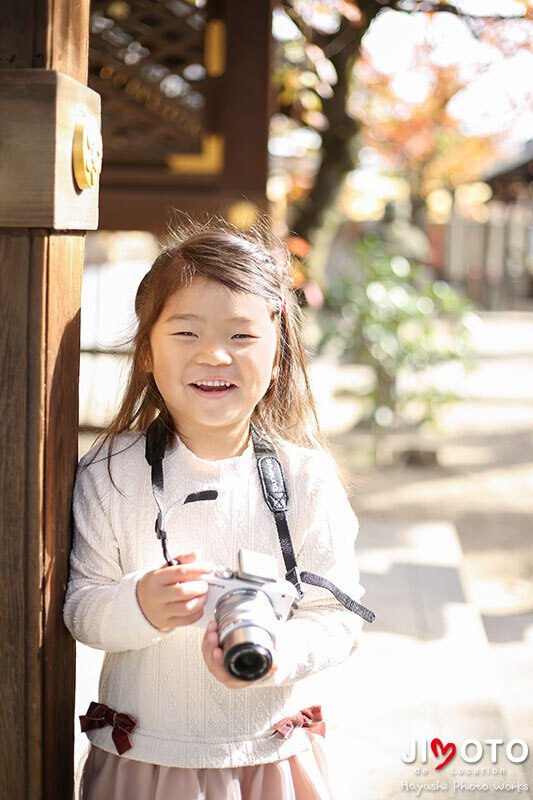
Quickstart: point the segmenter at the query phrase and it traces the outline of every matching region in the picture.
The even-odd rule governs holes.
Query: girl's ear
[[[153,370],[152,357],[150,347],[148,343],[144,343],[141,347],[139,355],[141,368],[147,373],[151,373]]]
[[[271,382],[278,380],[280,369],[280,349],[278,344],[273,362],[273,366],[271,376]]]

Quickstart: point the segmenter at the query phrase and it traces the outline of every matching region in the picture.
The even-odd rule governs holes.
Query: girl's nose
[[[197,354],[195,360],[199,363],[205,363],[210,365],[227,364],[231,363],[231,356],[227,349],[217,344],[209,345],[205,344]]]

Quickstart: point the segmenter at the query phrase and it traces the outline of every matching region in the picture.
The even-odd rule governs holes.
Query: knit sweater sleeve
[[[297,681],[330,666],[341,662],[351,655],[358,646],[363,622],[362,618],[342,606],[329,591],[303,584],[304,596],[292,618],[280,626],[276,639],[277,671],[266,680],[257,682],[256,686],[281,685]],[[337,473],[336,465],[332,458],[325,453],[317,456],[315,466],[321,477],[312,490],[306,529],[302,544],[296,555],[299,570],[313,572],[330,580],[354,599],[359,600],[365,591],[359,583],[359,573],[355,557],[355,542],[358,531],[358,522]]]
[[[111,514],[111,493],[114,488],[107,474],[107,464],[86,464],[82,458],[77,474],[73,498],[74,536],[70,559],[70,573],[63,613],[65,623],[74,638],[94,648],[114,652],[139,650],[155,643],[172,632],[164,633],[152,626],[144,616],[137,601],[136,592],[137,582],[146,570],[124,574],[121,566],[118,542],[113,529]]]

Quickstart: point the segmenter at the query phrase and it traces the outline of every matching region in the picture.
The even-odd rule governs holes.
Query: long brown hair
[[[119,410],[101,436],[100,449],[109,441],[108,457],[111,458],[115,437],[126,431],[144,431],[157,415],[161,414],[169,429],[175,430],[175,426],[151,373],[145,371],[152,327],[159,317],[168,298],[196,276],[219,282],[233,291],[249,293],[263,297],[278,320],[278,344],[275,365],[277,375],[254,410],[251,421],[259,431],[266,434],[274,444],[287,440],[300,445],[329,451],[326,438],[320,429],[308,374],[308,361],[302,338],[302,314],[293,291],[290,255],[284,244],[272,233],[268,218],[263,215],[252,228],[243,232],[217,215],[200,222],[182,214],[178,223],[169,230],[170,238],[141,282],[136,295],[135,308],[138,323],[131,341],[133,354],[125,391]]]

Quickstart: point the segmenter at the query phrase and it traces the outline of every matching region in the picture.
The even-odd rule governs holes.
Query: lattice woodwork
[[[189,0],[151,0],[115,1],[93,0],[91,7],[91,27],[89,57],[89,85],[102,95],[102,122],[104,145],[104,164],[125,164],[137,166],[164,166],[168,155],[178,153],[200,153],[206,129],[206,105],[211,81],[205,77],[204,60],[204,36],[207,20],[207,9],[201,6],[205,0]]]

